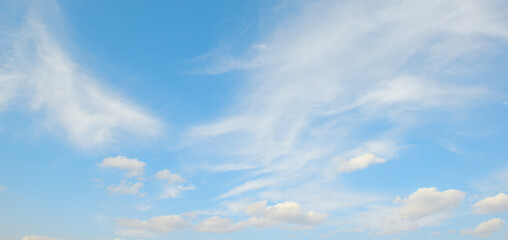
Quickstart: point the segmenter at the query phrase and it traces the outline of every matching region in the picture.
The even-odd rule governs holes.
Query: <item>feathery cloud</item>
[[[384,162],[394,156],[406,138],[405,134],[417,125],[425,125],[428,114],[445,112],[453,115],[458,109],[470,110],[492,99],[489,79],[465,79],[462,75],[449,69],[450,63],[454,63],[455,70],[466,71],[475,65],[475,61],[467,61],[465,57],[475,54],[489,57],[486,48],[508,40],[508,17],[504,13],[506,6],[496,1],[435,1],[427,2],[390,0],[380,4],[358,1],[323,1],[302,3],[297,14],[278,19],[260,41],[267,47],[260,51],[250,51],[246,58],[231,58],[230,62],[218,61],[217,65],[212,65],[207,71],[214,74],[241,69],[247,77],[244,89],[226,114],[214,121],[195,127],[189,131],[190,142],[209,154],[201,166],[217,166],[214,170],[234,171],[230,164],[249,167],[240,169],[247,172],[249,177],[218,196],[218,199],[238,197],[248,195],[261,199],[268,192],[296,192],[307,183],[314,180],[314,187],[324,189],[336,183],[337,158],[351,160],[339,167],[339,172],[352,171],[374,163]],[[352,151],[375,141],[394,143],[379,151],[389,154],[372,151],[358,152],[350,156]],[[334,188],[333,195],[348,194]],[[434,120],[448,125],[448,119]],[[380,127],[372,128],[372,123]]]
[[[28,106],[20,104],[16,108],[36,113],[36,117],[41,118],[42,126],[58,134],[60,130],[75,144],[80,147],[89,148],[101,147],[102,145],[115,143],[127,136],[140,138],[157,136],[162,126],[161,122],[134,104],[119,96],[119,94],[106,88],[99,83],[100,81],[89,74],[90,71],[79,64],[54,36],[58,26],[48,26],[45,22],[61,22],[61,18],[58,5],[54,0],[46,4],[33,2],[38,7],[33,7],[19,31],[13,31],[5,36],[11,41],[1,42],[0,53],[4,59],[0,65],[0,111],[8,108],[12,103],[28,103]]]

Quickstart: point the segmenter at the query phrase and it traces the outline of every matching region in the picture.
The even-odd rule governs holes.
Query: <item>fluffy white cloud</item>
[[[470,235],[481,238],[490,237],[494,232],[499,231],[503,228],[505,221],[499,218],[495,218],[481,223],[473,229],[469,229],[461,230],[462,235],[463,234]]]
[[[253,216],[259,218],[264,218],[281,222],[286,223],[298,224],[303,225],[314,225],[326,219],[326,215],[317,213],[312,211],[307,211],[302,210],[300,204],[293,202],[286,202],[277,204],[273,206],[267,206],[267,201],[261,201],[248,205],[244,210],[247,215]]]
[[[123,229],[119,231],[119,234],[126,236],[146,236],[152,234],[159,234],[181,229],[188,227],[188,223],[179,215],[169,215],[163,216],[154,217],[144,221],[136,219],[121,219],[117,221],[117,225],[123,227]]]
[[[16,102],[16,109],[34,112],[42,126],[54,132],[65,134],[72,142],[81,147],[100,147],[105,144],[109,144],[130,138],[154,137],[159,134],[162,124],[139,107],[131,103],[115,92],[107,89],[100,84],[100,80],[94,78],[89,69],[84,69],[54,37],[60,26],[56,24],[49,26],[44,25],[44,22],[58,23],[62,21],[56,1],[44,2],[34,1],[34,5],[19,30],[9,35],[1,34],[10,40],[1,42],[0,49],[3,61],[0,67],[0,110],[8,108],[10,103]]]
[[[166,169],[165,169],[160,171],[156,173],[156,178],[160,180],[165,180],[165,183],[163,185],[163,190],[159,197],[159,199],[173,198],[177,198],[180,196],[180,192],[183,191],[193,190],[196,188],[192,185],[185,186],[181,185],[176,185],[179,183],[184,183],[187,181],[179,175],[174,173],[170,173],[172,172]]]
[[[123,156],[117,156],[115,157],[110,157],[104,158],[102,162],[97,165],[98,166],[102,168],[115,168],[126,171],[125,176],[131,178],[129,177],[142,176],[144,173],[144,169],[146,165],[147,164],[135,158],[130,159]]]
[[[406,199],[403,199],[399,201],[395,201],[404,204],[400,209],[399,214],[404,218],[414,219],[419,218],[438,212],[451,208],[459,206],[465,196],[465,193],[453,189],[440,192],[434,187],[430,188],[421,188],[412,194]]]
[[[465,196],[465,193],[452,189],[444,191],[440,191],[434,188],[421,188],[414,192],[409,197],[404,199],[397,197],[393,203],[400,206],[374,206],[372,211],[360,214],[357,223],[367,229],[375,230],[379,234],[385,235],[398,233],[417,229],[421,227],[437,225],[449,218],[453,209],[459,206]]]
[[[508,211],[508,195],[507,195],[503,193],[499,193],[499,194],[493,197],[488,197],[476,203],[472,206],[475,213],[478,214],[499,213],[499,212]]]
[[[116,185],[114,184],[107,187],[108,191],[113,194],[128,195],[135,195],[142,196],[146,195],[144,193],[140,193],[140,189],[144,186],[144,184],[140,182],[134,183],[130,183],[126,180],[123,180],[120,184]]]
[[[60,240],[55,238],[45,236],[29,235],[24,237],[23,236],[22,240]]]
[[[375,164],[383,163],[386,162],[386,159],[378,157],[373,154],[369,153],[368,153],[349,159],[348,161],[339,163],[338,170],[340,172],[350,172],[366,168],[370,165]]]
[[[180,176],[178,174],[172,173],[169,170],[165,169],[164,170],[157,172],[156,177],[160,180],[168,180],[169,184],[178,183],[183,183],[187,180],[184,179]]]
[[[194,227],[195,231],[206,232],[230,232],[242,230],[248,227],[267,228],[285,224],[295,224],[301,226],[313,226],[325,220],[327,216],[313,211],[304,211],[298,203],[292,202],[287,202],[281,203],[271,206],[267,206],[265,200],[247,205],[244,209],[244,214],[252,216],[246,220],[235,222],[229,218],[224,218],[216,216],[205,219]]]

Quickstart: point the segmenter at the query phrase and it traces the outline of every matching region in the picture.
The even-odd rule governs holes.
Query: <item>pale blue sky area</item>
[[[508,3],[499,0],[365,1],[333,0],[304,1],[202,1],[119,1],[27,1],[0,0],[0,240],[241,239],[506,239],[508,235]]]

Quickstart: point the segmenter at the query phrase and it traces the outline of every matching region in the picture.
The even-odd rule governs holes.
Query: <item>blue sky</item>
[[[0,1],[0,240],[239,239],[506,239],[508,235],[508,17],[508,3],[499,0],[363,1],[197,1]]]

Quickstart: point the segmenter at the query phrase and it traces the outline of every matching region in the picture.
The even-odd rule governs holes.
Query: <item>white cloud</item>
[[[488,197],[476,203],[471,207],[473,207],[473,211],[477,214],[482,214],[497,213],[501,212],[508,211],[508,195],[507,195],[503,193],[499,193],[499,194],[493,197]]]
[[[147,164],[135,158],[130,159],[123,156],[118,156],[114,157],[110,157],[104,158],[102,162],[96,165],[103,168],[115,168],[120,169],[126,171],[125,176],[129,178],[131,177],[142,176],[144,173],[144,169],[146,165]]]
[[[144,221],[136,219],[121,219],[117,221],[117,225],[123,227],[118,233],[123,236],[150,236],[153,234],[160,234],[170,232],[176,230],[183,229],[188,227],[188,223],[179,215],[169,215],[163,216],[154,217]]]
[[[338,167],[338,171],[341,172],[350,172],[366,168],[370,165],[375,164],[383,163],[386,162],[386,159],[378,157],[373,154],[369,153],[367,153],[362,155],[352,158],[345,162],[341,162]]]
[[[194,227],[195,230],[199,232],[211,232],[222,233],[238,231],[248,227],[248,225],[246,222],[242,222],[234,223],[231,219],[227,218],[223,218],[216,216],[205,219]]]
[[[164,170],[157,172],[156,177],[160,180],[168,180],[169,182],[169,184],[178,183],[183,183],[186,181],[182,177],[177,174],[171,173],[169,170],[165,169]]]
[[[248,205],[244,210],[247,215],[253,216],[259,218],[264,218],[270,220],[278,221],[284,223],[289,223],[303,225],[314,225],[320,223],[326,219],[326,215],[318,213],[311,211],[306,212],[302,210],[300,204],[293,202],[286,202],[277,204],[273,206],[267,206],[267,201],[261,201]]]
[[[314,187],[325,189],[330,188],[334,195],[344,194],[344,187],[336,182],[337,166],[336,158],[349,159],[368,153],[375,155],[364,162],[372,163],[390,159],[404,143],[406,133],[419,124],[426,124],[430,114],[446,112],[453,115],[458,109],[470,110],[492,99],[489,89],[493,84],[487,79],[462,79],[455,71],[468,72],[477,67],[474,56],[490,57],[485,49],[508,40],[508,19],[505,6],[496,1],[455,0],[426,2],[389,0],[379,4],[362,1],[312,1],[297,5],[299,14],[287,14],[272,25],[260,41],[268,47],[262,51],[246,50],[251,54],[245,59],[232,58],[230,62],[221,61],[226,57],[218,55],[219,65],[211,67],[210,72],[216,73],[240,69],[245,71],[246,81],[245,88],[235,99],[229,112],[215,121],[193,128],[189,133],[190,142],[202,147],[196,155],[207,155],[200,166],[222,166],[224,171],[242,169],[247,177],[217,198],[242,197],[246,195],[260,199],[275,200],[259,197],[267,192],[289,192],[300,193],[294,199],[309,197],[300,188],[308,182],[314,182]],[[394,143],[387,150],[358,152],[350,156],[351,152],[375,141]],[[449,118],[433,119],[433,124],[449,124]],[[325,202],[328,191],[322,191],[321,201]],[[249,168],[231,168],[232,164]]]
[[[116,185],[114,184],[107,187],[108,191],[113,194],[128,195],[135,195],[142,196],[146,195],[144,193],[140,193],[140,189],[144,186],[144,184],[140,182],[134,183],[130,183],[126,180],[123,180],[120,184]]]
[[[7,187],[0,185],[0,191],[8,189],[7,188]]]
[[[403,205],[400,209],[401,217],[410,219],[414,219],[419,218],[438,212],[451,208],[459,206],[466,194],[457,190],[452,189],[440,192],[434,187],[430,188],[421,188],[412,194],[406,199],[400,201]]]
[[[59,42],[55,33],[59,27],[55,25],[47,26],[43,22],[57,23],[62,21],[56,2],[52,1],[48,3],[31,2],[37,7],[32,7],[19,31],[6,35],[10,41],[3,41],[0,49],[4,64],[0,65],[0,111],[7,108],[16,101],[16,109],[31,111],[35,113],[41,125],[49,130],[58,134],[63,133],[77,146],[86,148],[102,146],[131,138],[153,137],[159,134],[162,124],[139,107],[126,100],[117,93],[106,88],[100,84],[100,80],[93,77],[89,70],[81,66]],[[22,105],[28,102],[28,106]]]
[[[487,221],[481,223],[473,229],[469,229],[461,230],[461,233],[467,235],[472,235],[476,237],[483,238],[490,237],[494,232],[499,231],[503,228],[505,221],[499,218],[494,218]]]
[[[235,222],[230,218],[226,218],[215,216],[206,219],[202,221],[193,228],[197,231],[204,232],[216,232],[220,233],[238,231],[250,227],[263,228],[267,228],[286,224],[290,224],[302,226],[313,226],[325,220],[327,216],[313,211],[304,211],[298,203],[292,202],[287,202],[281,203],[271,206],[267,206],[265,201],[259,201],[245,206],[243,210],[246,215],[251,216],[246,220]]]
[[[165,180],[165,183],[163,185],[163,190],[158,199],[177,198],[180,196],[181,191],[186,191],[193,190],[196,188],[192,185],[185,186],[181,185],[176,185],[179,183],[184,183],[187,181],[179,175],[175,173],[171,173],[171,171],[170,171],[166,169],[160,171],[156,173],[156,178],[160,180]]]
[[[29,235],[24,237],[23,236],[22,240],[58,240],[58,239],[50,237],[45,236]]]
[[[420,188],[405,199],[397,197],[394,202],[395,206],[374,206],[371,211],[360,214],[358,218],[358,224],[367,229],[373,230],[382,235],[395,234],[407,231],[415,230],[422,227],[438,225],[451,216],[451,211],[455,208],[459,206],[465,196],[465,193],[452,189],[444,191],[439,191],[435,188]]]

